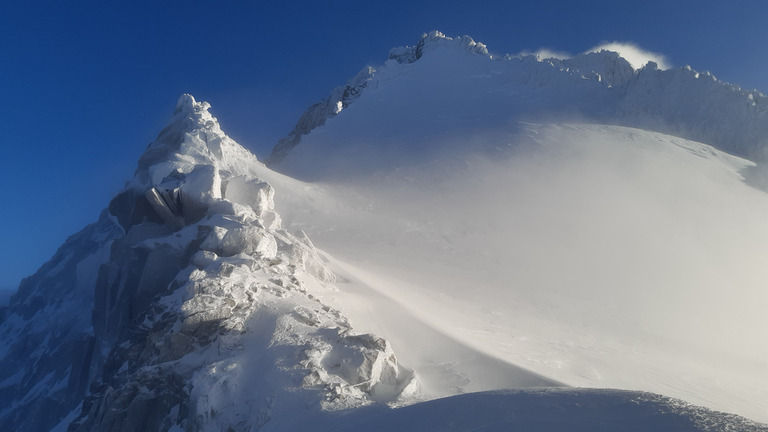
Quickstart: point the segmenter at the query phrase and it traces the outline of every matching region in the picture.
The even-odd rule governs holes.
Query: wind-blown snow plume
[[[636,44],[629,42],[617,42],[615,41],[602,43],[584,52],[586,53],[598,53],[602,51],[610,51],[615,52],[628,61],[635,70],[639,70],[646,66],[648,62],[654,62],[662,71],[670,68],[664,55],[645,50],[640,47]]]

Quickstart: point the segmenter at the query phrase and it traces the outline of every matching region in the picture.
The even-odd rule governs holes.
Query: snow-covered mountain
[[[766,99],[687,68],[660,70],[653,63],[636,70],[616,52],[598,52],[565,59],[543,59],[534,55],[493,57],[482,43],[432,32],[412,47],[394,48],[384,66],[367,68],[303,115],[294,130],[274,148],[270,169],[223,133],[207,104],[182,95],[169,126],[146,148],[134,176],[104,210],[98,221],[71,237],[38,272],[24,280],[8,306],[0,310],[0,430],[266,430],[561,430],[768,430],[731,412],[768,422],[768,341],[764,338],[768,245],[768,195],[744,182],[745,174],[758,183],[760,172],[748,158],[761,162],[766,155]]]

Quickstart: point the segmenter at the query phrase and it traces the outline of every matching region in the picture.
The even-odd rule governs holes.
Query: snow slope
[[[421,337],[400,330],[401,316],[411,314],[469,347],[570,385],[650,390],[711,407],[765,420],[767,344],[763,335],[766,269],[763,264],[768,257],[768,196],[746,185],[737,170],[749,163],[695,142],[650,132],[606,125],[528,125],[530,136],[517,138],[517,145],[527,139],[530,147],[504,159],[489,160],[471,154],[465,165],[446,173],[442,168],[421,167],[350,183],[324,185],[324,196],[299,204],[277,200],[287,223],[303,228],[319,247],[345,263],[337,267],[400,305],[400,312],[369,305],[358,311],[362,323],[377,319],[376,331],[389,337],[406,357],[422,346]],[[351,287],[335,300],[354,320],[360,289]],[[413,367],[421,377],[418,361]]]
[[[390,60],[373,75],[355,100],[308,134],[273,164],[281,172],[313,182],[311,186],[293,185],[286,179],[278,189],[291,191],[275,201],[287,224],[304,229],[318,247],[337,259],[334,269],[352,282],[328,301],[392,340],[427,386],[438,369],[462,377],[452,389],[435,385],[434,394],[500,387],[462,370],[469,363],[441,352],[441,365],[423,355],[424,337],[403,330],[403,316],[411,316],[462,345],[568,385],[652,391],[768,422],[768,340],[764,338],[768,247],[768,196],[743,181],[753,163],[717,149],[761,158],[765,147],[765,98],[686,68],[659,71],[651,65],[636,71],[615,54],[605,52],[550,62],[533,57],[494,59],[469,38],[451,39],[432,33],[412,49],[393,49]],[[371,305],[360,299],[378,295],[388,299]],[[657,131],[704,139],[712,146]]]

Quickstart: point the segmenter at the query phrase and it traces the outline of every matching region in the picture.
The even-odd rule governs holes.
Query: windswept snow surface
[[[637,71],[618,55],[602,51],[552,63],[535,57],[494,59],[464,39],[450,40],[433,33],[415,48],[392,50],[391,59],[373,75],[356,101],[311,131],[276,166],[281,172],[313,182],[304,184],[272,173],[268,181],[284,192],[275,201],[287,225],[305,230],[316,246],[335,258],[334,269],[350,283],[339,283],[340,293],[326,299],[354,320],[387,337],[433,396],[515,385],[498,383],[471,370],[473,361],[462,361],[461,349],[469,349],[530,371],[526,376],[508,372],[522,381],[538,375],[573,386],[606,387],[651,391],[768,422],[768,342],[765,337],[768,269],[768,195],[746,184],[742,174],[755,164],[717,149],[758,156],[764,153],[765,98],[684,68],[661,71],[651,65]],[[439,344],[425,343],[428,330],[450,339],[437,360],[427,354]],[[716,147],[658,132],[653,129],[709,140]],[[417,332],[402,329],[412,319]]]
[[[763,334],[768,322],[765,314],[768,246],[768,195],[745,184],[738,170],[751,164],[699,143],[656,133],[614,126],[525,124],[525,132],[514,136],[515,151],[493,159],[471,153],[450,160],[311,188],[302,198],[299,190],[276,201],[286,223],[306,230],[317,246],[338,259],[335,270],[351,281],[329,300],[356,322],[365,323],[391,340],[405,363],[407,356],[426,389],[439,366],[418,358],[431,348],[420,333],[407,331],[402,324],[412,317],[455,343],[569,385],[634,389],[655,392],[767,422],[768,345]],[[452,391],[507,387],[467,376]],[[439,355],[454,376],[467,375],[450,355]],[[360,299],[377,298],[360,291],[354,280],[388,299],[369,303]]]

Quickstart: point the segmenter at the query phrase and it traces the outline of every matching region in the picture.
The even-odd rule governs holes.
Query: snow
[[[760,157],[764,148],[765,110],[748,93],[686,68],[661,70],[652,65],[639,69],[615,53],[603,52],[550,61],[470,55],[439,45],[415,60],[415,51],[394,49],[388,62],[378,68],[360,98],[308,134],[275,168],[308,184],[265,172],[261,175],[277,189],[275,201],[285,227],[304,230],[346,282],[323,299],[344,311],[356,325],[386,336],[432,396],[496,388],[501,376],[510,380],[499,386],[521,387],[537,377],[570,385],[652,391],[767,422],[768,348],[760,331],[768,324],[762,310],[768,253],[768,198],[743,178],[761,170],[753,162],[724,152]],[[471,357],[501,360],[473,371]],[[699,138],[715,147],[678,136]]]
[[[393,342],[403,362],[410,361],[424,387],[459,381],[454,393],[492,388],[497,379],[456,379],[455,375],[471,375],[458,366],[441,376],[428,368],[429,363],[459,364],[463,355],[446,343],[432,353],[421,332],[403,331],[403,321],[418,320],[457,345],[524,368],[536,374],[571,385],[640,389],[677,397],[710,407],[765,420],[767,348],[760,333],[767,323],[760,305],[768,300],[762,287],[767,275],[762,264],[768,257],[768,196],[746,185],[738,171],[751,164],[705,145],[656,133],[612,126],[527,124],[529,141],[524,152],[494,162],[468,155],[465,167],[446,173],[444,165],[413,167],[323,186],[325,196],[313,192],[314,208],[309,212],[277,198],[277,206],[287,225],[301,226],[319,247],[343,263],[334,263],[339,274],[393,300],[362,303],[363,299],[378,298],[352,284],[340,284],[335,303],[355,322],[366,323]],[[515,377],[501,365],[483,368],[490,374]],[[501,386],[520,387],[513,379]]]
[[[338,88],[324,101],[307,111],[291,134],[274,149],[271,163],[283,173],[306,180],[319,180],[318,170],[339,175],[351,169],[367,172],[420,158],[426,145],[459,144],[461,139],[478,146],[472,135],[481,130],[486,135],[499,127],[504,128],[515,121],[531,121],[539,123],[581,122],[618,125],[662,132],[709,144],[735,155],[761,160],[768,145],[768,110],[764,95],[718,81],[709,73],[699,73],[689,68],[658,69],[664,62],[651,63],[636,70],[629,60],[612,51],[589,52],[566,59],[544,59],[534,55],[492,57],[465,38],[447,38],[434,33],[426,36],[416,46],[395,48],[382,66],[364,68],[365,79],[346,86],[356,95],[347,101],[345,110],[337,115],[323,115],[322,108],[338,98]],[[334,166],[339,159],[326,157],[324,146],[331,143],[335,154],[345,153],[359,165]],[[453,138],[449,142],[430,139],[438,134]],[[355,154],[368,155],[365,160]]]
[[[136,174],[95,223],[71,238],[48,264],[24,283],[14,304],[0,315],[3,340],[0,386],[17,392],[0,398],[5,405],[0,424],[18,429],[89,430],[109,428],[160,430],[506,430],[514,428],[536,430],[766,430],[758,424],[688,403],[768,421],[768,346],[764,339],[768,243],[768,194],[754,187],[764,181],[762,167],[743,157],[764,155],[765,103],[763,95],[744,91],[688,69],[663,70],[641,61],[654,55],[623,46],[562,59],[540,55],[496,58],[474,39],[431,32],[412,47],[394,48],[383,66],[366,69],[307,111],[291,134],[276,147],[272,171],[224,133],[205,103],[183,94],[170,123],[141,157]],[[23,415],[55,403],[48,420]]]

